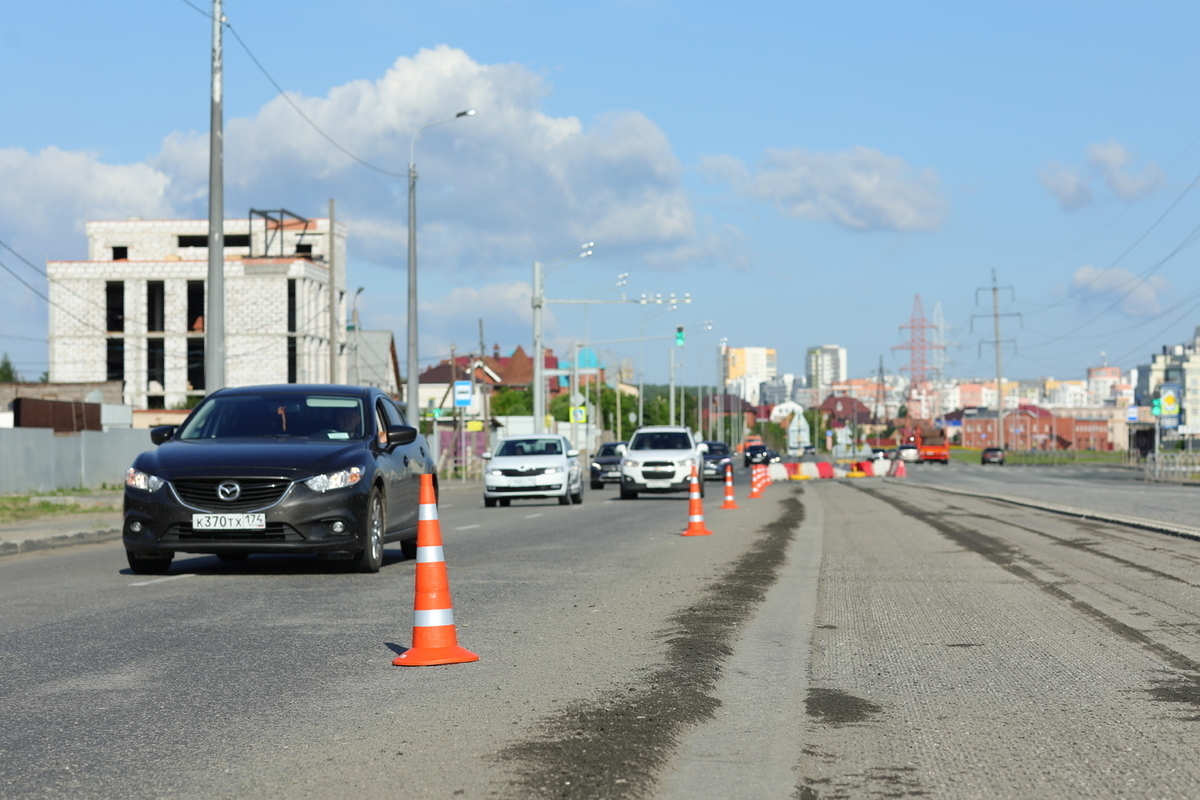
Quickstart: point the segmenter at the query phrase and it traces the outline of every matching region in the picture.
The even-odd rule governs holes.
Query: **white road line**
[[[461,526],[456,528],[456,530],[467,530],[471,529],[480,528],[480,525],[470,525],[466,526]]]
[[[533,513],[535,514],[530,514],[525,516],[526,519],[530,519],[539,517],[543,515],[542,513]]]
[[[183,574],[175,575],[157,579],[129,584],[130,587],[139,587],[146,586],[188,577],[193,577],[195,573],[185,573]]]

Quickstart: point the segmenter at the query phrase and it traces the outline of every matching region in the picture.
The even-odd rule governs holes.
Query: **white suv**
[[[636,499],[639,492],[684,492],[689,490],[692,469],[701,470],[703,454],[707,449],[707,445],[697,441],[689,428],[682,426],[647,426],[638,429],[622,450],[620,494],[622,499]],[[703,496],[704,486],[702,476],[698,473],[700,492]]]

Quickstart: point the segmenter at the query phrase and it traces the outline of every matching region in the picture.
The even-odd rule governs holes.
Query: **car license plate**
[[[668,480],[649,480],[645,482],[648,489],[664,489],[672,487],[672,482]]]
[[[531,487],[537,485],[537,479],[534,477],[516,477],[510,479],[510,486],[515,487]]]
[[[192,525],[194,530],[261,530],[266,528],[265,513],[243,513],[241,514],[194,514],[192,518]]]

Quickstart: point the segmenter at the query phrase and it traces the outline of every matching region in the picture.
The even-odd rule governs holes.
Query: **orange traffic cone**
[[[704,520],[702,498],[700,492],[700,487],[697,475],[697,468],[693,466],[690,480],[689,511],[688,526],[681,535],[685,536],[712,535],[711,531],[706,528]]]
[[[718,508],[722,510],[736,510],[740,508],[735,501],[733,484],[732,465],[727,463],[725,479],[725,494],[724,503]]]
[[[480,656],[458,646],[443,550],[432,474],[421,474],[415,584],[414,620],[412,647],[394,658],[391,664],[399,666],[437,665],[478,661]]]
[[[761,476],[761,465],[756,464],[752,466],[751,479],[751,491],[747,498],[752,499],[761,499],[763,496],[761,492],[762,487]]]

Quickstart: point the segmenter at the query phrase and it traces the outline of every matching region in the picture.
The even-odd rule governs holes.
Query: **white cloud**
[[[1085,150],[1086,169],[1065,166],[1051,161],[1039,169],[1039,181],[1057,200],[1064,211],[1074,211],[1095,203],[1095,187],[1101,184],[1110,194],[1127,203],[1133,203],[1155,194],[1162,185],[1165,173],[1156,165],[1150,162],[1135,173],[1132,164],[1134,156],[1126,147],[1113,141],[1089,145]]]
[[[1072,275],[1072,288],[1081,290],[1080,296],[1084,303],[1090,305],[1103,303],[1115,304],[1122,313],[1132,317],[1154,317],[1163,311],[1158,298],[1169,291],[1170,285],[1166,279],[1158,276],[1142,279],[1123,269],[1115,268],[1100,269],[1086,264]]]
[[[710,177],[731,182],[741,193],[754,198],[773,202],[782,213],[793,218],[821,220],[856,230],[928,231],[938,229],[944,220],[946,209],[937,174],[929,169],[916,169],[900,158],[887,155],[875,149],[859,146],[837,153],[812,152],[801,148],[768,150],[763,164],[753,174],[738,160],[725,156],[709,157],[700,166]]]
[[[1092,201],[1092,193],[1087,181],[1078,171],[1051,161],[1039,170],[1039,182],[1057,199],[1063,211],[1072,211],[1090,205]]]

